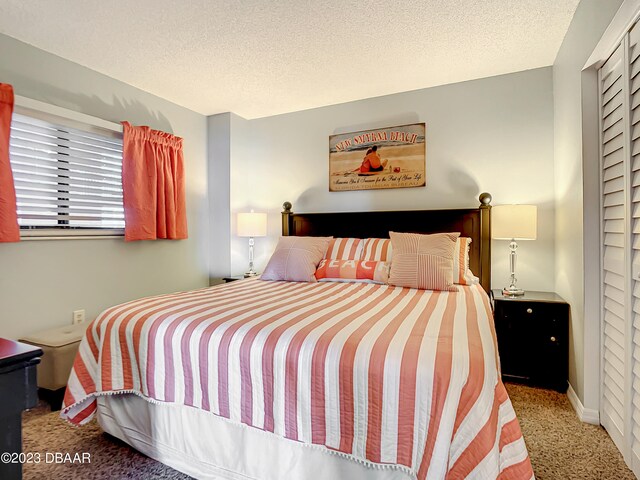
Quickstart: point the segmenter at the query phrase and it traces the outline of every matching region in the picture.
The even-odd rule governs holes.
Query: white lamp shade
[[[533,205],[500,205],[492,208],[491,214],[492,232],[492,237],[496,239],[536,240],[537,236],[537,206]]]
[[[250,213],[238,213],[237,220],[237,235],[241,237],[262,237],[267,235],[267,213],[256,213],[252,212]]]
[[[256,213],[253,212],[249,213],[238,213],[238,237],[263,237],[267,235],[267,213]]]

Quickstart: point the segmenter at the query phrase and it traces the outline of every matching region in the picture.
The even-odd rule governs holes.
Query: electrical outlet
[[[85,311],[86,310],[83,309],[79,310],[73,311],[72,324],[74,325],[85,322]]]

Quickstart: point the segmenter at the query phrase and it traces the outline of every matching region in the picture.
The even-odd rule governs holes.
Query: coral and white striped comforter
[[[82,342],[69,381],[61,416],[76,424],[86,423],[94,415],[97,395],[132,392],[154,401],[189,405],[297,441],[320,445],[365,463],[387,464],[384,468],[401,468],[417,478],[531,478],[533,473],[517,419],[498,373],[496,344],[488,298],[480,286],[460,287],[458,292],[436,292],[372,284],[267,282],[255,279],[200,290],[142,299],[107,309],[90,326]]]

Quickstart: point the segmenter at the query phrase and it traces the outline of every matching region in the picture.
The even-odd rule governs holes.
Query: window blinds
[[[122,196],[122,136],[111,132],[100,133],[97,129],[83,130],[47,120],[14,112],[11,126],[10,145],[10,160],[15,181],[19,226],[23,229],[124,229],[124,214]]]

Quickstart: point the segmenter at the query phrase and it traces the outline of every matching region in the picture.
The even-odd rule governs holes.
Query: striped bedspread
[[[171,402],[195,407],[296,441],[303,442],[382,468],[400,468],[416,478],[530,479],[533,473],[517,419],[498,373],[496,343],[488,297],[479,286],[460,287],[457,292],[435,292],[373,284],[268,282],[253,278],[210,288],[137,300],[105,310],[86,331],[72,370],[61,416],[75,424],[87,423],[96,412],[96,395],[133,392],[155,402]]]

